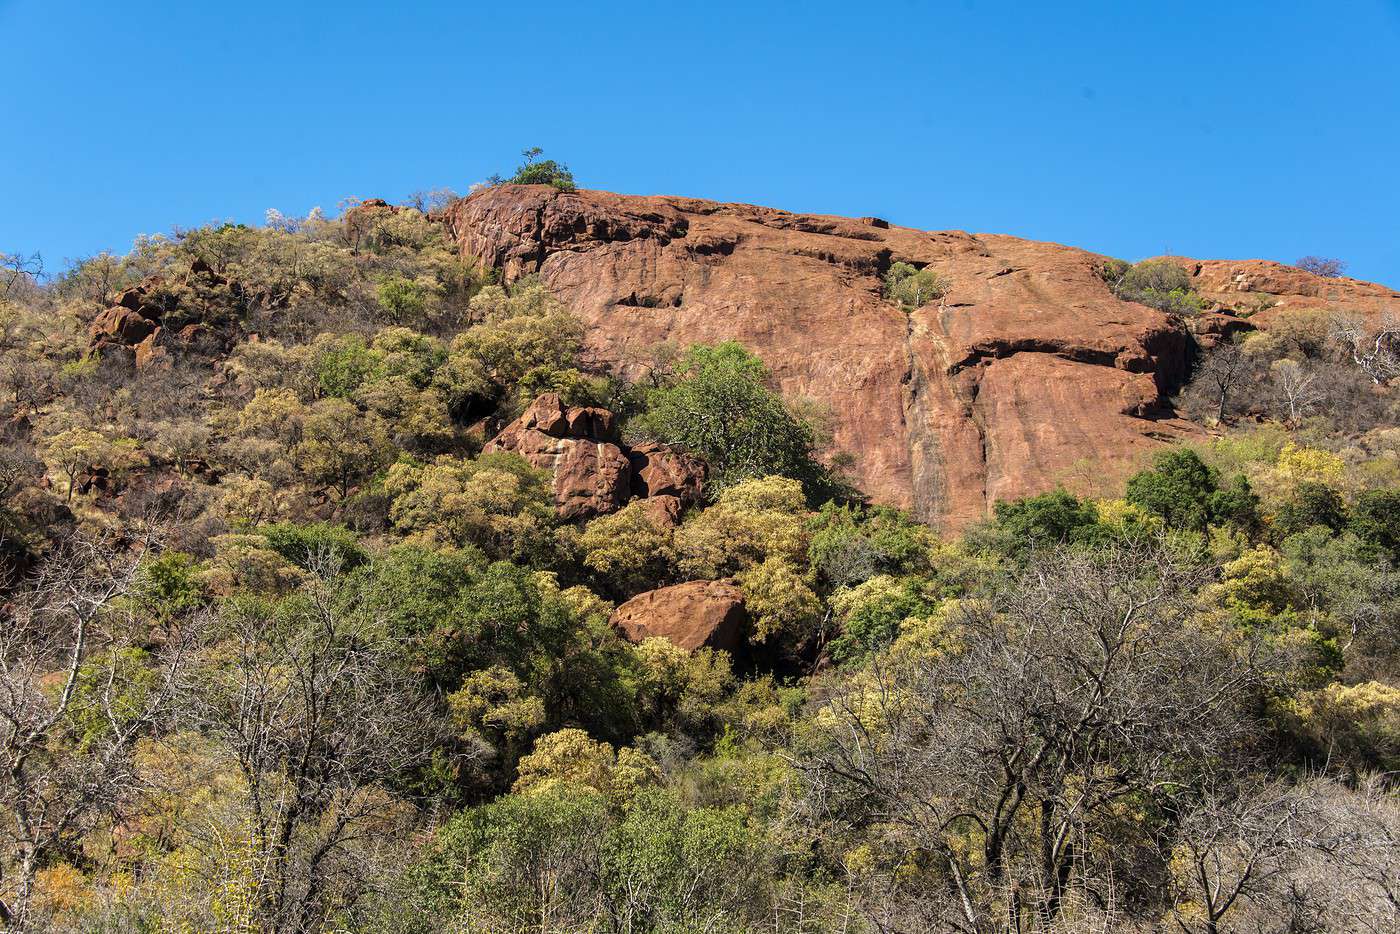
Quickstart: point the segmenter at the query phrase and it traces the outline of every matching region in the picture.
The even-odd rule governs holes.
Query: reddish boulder
[[[618,607],[610,618],[611,624],[633,643],[657,636],[668,638],[679,647],[691,651],[705,647],[735,652],[744,646],[749,621],[740,589],[731,581],[692,581],[640,594]]]
[[[113,306],[104,311],[95,320],[88,331],[94,342],[111,341],[130,346],[139,343],[148,337],[157,327],[153,321],[136,311],[123,306]]]
[[[507,451],[519,454],[536,467],[551,470],[557,512],[567,519],[586,519],[619,509],[635,496],[646,499],[649,512],[659,524],[676,525],[683,510],[700,499],[706,472],[703,461],[656,443],[646,443],[627,449],[620,442],[616,416],[605,408],[565,406],[555,392],[537,397],[521,415],[484,446],[484,452]]]
[[[1386,286],[1345,277],[1323,277],[1292,266],[1265,260],[1181,260],[1192,275],[1192,287],[1213,303],[1237,310],[1257,311],[1250,320],[1265,325],[1282,310],[1321,308],[1368,315],[1400,298],[1400,292]]]
[[[1248,320],[1229,312],[1207,312],[1200,315],[1189,322],[1191,330],[1200,346],[1208,349],[1214,347],[1223,340],[1233,340],[1237,335],[1256,330],[1255,325]]]
[[[144,300],[144,289],[137,287],[130,287],[119,292],[113,299],[113,305],[127,308],[134,311],[140,308]]]
[[[609,439],[616,436],[613,414],[602,409],[565,407],[554,392],[538,397],[524,413],[485,446],[484,452],[509,451],[520,455],[536,467],[552,471],[556,510],[563,518],[585,519],[620,508],[630,497],[630,462],[621,447]]]
[[[537,397],[515,423],[505,430],[535,430],[554,437],[578,437],[609,441],[617,441],[617,428],[614,414],[606,409],[594,407],[568,407],[563,404],[557,393],[550,392]]]
[[[658,443],[650,442],[630,447],[629,454],[632,470],[632,486],[637,495],[644,497],[671,497],[686,505],[693,504],[700,499],[706,477],[706,468],[703,461]]]
[[[673,495],[660,495],[648,497],[639,501],[650,519],[657,526],[661,528],[677,528],[681,523],[681,518],[685,505],[681,499]]]
[[[157,327],[148,337],[135,346],[135,365],[138,370],[149,370],[159,366],[169,365],[170,355],[165,345],[164,336],[164,329]]]

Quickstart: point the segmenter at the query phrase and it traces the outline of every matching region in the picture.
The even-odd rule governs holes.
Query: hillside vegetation
[[[582,321],[533,275],[514,279],[464,256],[443,220],[450,193],[427,193],[408,205],[351,203],[339,218],[269,216],[266,226],[222,224],[142,239],[128,255],[96,255],[53,277],[16,255],[0,271],[0,561],[0,927],[22,931],[487,932],[1384,932],[1400,926],[1400,429],[1396,422],[1397,333],[1386,320],[1291,308],[1261,328],[1197,335],[1193,375],[1173,404],[1200,427],[1195,444],[1164,446],[1122,485],[1095,499],[1062,490],[1006,502],[965,533],[943,535],[856,489],[819,405],[780,394],[765,362],[738,342],[638,348],[626,376],[589,358]],[[1189,319],[1204,307],[1184,273],[1168,261],[1104,265],[1114,294]],[[891,304],[913,312],[950,290],[938,274],[895,263],[884,283]],[[568,168],[530,153],[517,180],[573,189]]]

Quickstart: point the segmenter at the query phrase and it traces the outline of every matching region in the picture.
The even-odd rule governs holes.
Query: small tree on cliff
[[[632,432],[682,446],[704,457],[711,467],[710,491],[717,493],[739,481],[778,474],[802,481],[809,498],[829,499],[837,486],[827,468],[816,460],[818,433],[813,423],[792,410],[767,384],[769,373],[763,362],[733,341],[714,346],[696,345],[681,360],[674,383],[649,393],[646,411],[630,424]]]
[[[886,298],[897,302],[907,310],[914,310],[941,298],[947,294],[950,284],[947,278],[928,268],[918,269],[908,263],[896,262],[890,268],[885,277],[884,292]]]
[[[535,161],[544,153],[540,147],[532,147],[523,151],[524,163],[518,167],[513,177],[509,180],[511,184],[545,184],[550,185],[562,191],[574,191],[575,187],[573,175],[565,164],[552,160]]]
[[[1335,258],[1309,255],[1300,258],[1294,265],[1301,270],[1326,278],[1336,278],[1342,276],[1348,265],[1345,261]]]

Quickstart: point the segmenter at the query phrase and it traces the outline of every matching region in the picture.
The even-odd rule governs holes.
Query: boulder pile
[[[583,520],[619,509],[635,498],[646,499],[656,515],[676,518],[684,507],[700,499],[706,471],[700,460],[660,444],[650,443],[628,449],[621,441],[614,413],[602,408],[565,406],[556,392],[537,396],[524,413],[485,445],[484,452],[509,451],[520,455],[534,466],[551,471],[557,514],[570,520]]]

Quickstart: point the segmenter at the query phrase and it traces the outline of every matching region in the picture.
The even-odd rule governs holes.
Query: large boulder
[[[665,637],[681,648],[690,651],[706,647],[736,652],[745,644],[749,622],[741,590],[731,581],[725,580],[685,582],[641,594],[620,605],[610,617],[610,623],[632,642],[640,642],[649,637]]]
[[[521,455],[534,466],[551,471],[557,513],[567,519],[584,520],[619,509],[636,496],[645,499],[649,513],[658,523],[676,525],[682,512],[700,499],[706,474],[705,464],[699,459],[658,443],[645,443],[629,448],[621,444],[615,414],[603,408],[566,406],[555,392],[538,396],[521,415],[485,445],[484,452],[507,451]]]
[[[537,398],[522,415],[485,446],[485,452],[508,451],[518,454],[534,466],[551,471],[557,512],[566,519],[584,519],[618,509],[630,499],[631,466],[625,451],[615,442],[616,428],[612,413],[596,408],[565,407],[556,393],[547,393]]]
[[[707,473],[704,461],[659,443],[648,442],[632,446],[629,450],[633,488],[637,495],[644,497],[673,497],[685,505],[693,504],[700,499]]]

